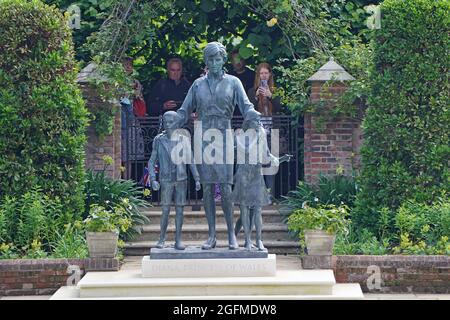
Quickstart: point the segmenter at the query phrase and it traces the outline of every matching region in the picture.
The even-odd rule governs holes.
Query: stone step
[[[215,277],[183,278],[143,278],[140,270],[125,270],[118,272],[88,272],[77,285],[80,298],[134,297],[185,296],[253,296],[266,295],[270,296],[285,295],[329,296],[333,295],[333,287],[336,283],[332,270],[278,270],[275,276],[255,277]]]
[[[199,205],[196,210],[192,210],[193,205],[188,205],[184,206],[184,211],[187,212],[195,212],[204,211],[204,207],[203,205]],[[266,206],[262,208],[263,213],[264,212],[278,212],[279,207],[274,205],[269,205],[271,206]],[[150,206],[152,207],[142,208],[141,206],[141,211],[146,212],[153,212],[155,211],[160,212],[161,210],[161,206]],[[223,212],[220,203],[216,203],[216,212]],[[239,210],[239,206],[234,206],[233,209],[236,212],[240,211]],[[173,210],[176,208],[173,206],[171,206],[171,210]]]
[[[265,241],[263,237],[264,244],[270,253],[281,254],[299,254],[299,246],[298,242],[294,241],[278,241],[266,240]],[[134,242],[129,242],[125,244],[125,255],[130,256],[138,256],[149,255],[150,249],[155,247],[157,241],[136,241]],[[200,241],[185,241],[185,245],[190,246],[196,246],[198,247],[202,245],[206,239],[206,238]],[[225,239],[219,239],[217,242],[217,248],[224,248],[228,247],[228,241]],[[238,237],[238,243],[242,248],[244,243],[242,236]],[[166,244],[170,246],[173,245],[173,240],[171,241],[167,241]]]
[[[184,224],[207,224],[206,215],[204,211],[186,211],[183,213],[184,219]],[[282,223],[282,218],[278,211],[274,210],[268,210],[262,212],[263,223]],[[151,225],[159,225],[161,217],[161,211],[151,210],[153,211],[144,211],[144,215],[148,217]],[[222,210],[216,212],[216,221],[219,223],[225,223],[225,218]],[[173,224],[175,220],[175,210],[171,209],[169,216],[169,223]],[[240,216],[239,210],[235,210],[233,218],[235,223]]]
[[[278,224],[263,224],[262,231],[263,235],[263,239],[272,240],[289,240],[287,225],[280,223]],[[205,240],[208,236],[208,226],[205,224],[184,224],[182,230],[183,238],[185,241],[196,240]],[[157,241],[160,236],[160,226],[151,224],[142,226],[142,233],[135,238],[134,241]],[[225,224],[216,224],[216,231],[218,239],[226,239],[227,235],[227,228]],[[174,240],[175,232],[175,228],[174,223],[168,226],[166,239],[170,241]],[[243,234],[242,229],[241,232]]]
[[[200,301],[211,300],[288,300],[361,300],[365,298],[358,283],[347,283],[345,284],[336,284],[332,286],[332,295],[256,295],[210,296],[172,296],[130,297],[106,297],[84,298],[80,298],[80,289],[75,286],[65,286],[60,288],[49,300],[157,300],[161,301],[180,300],[196,300]]]

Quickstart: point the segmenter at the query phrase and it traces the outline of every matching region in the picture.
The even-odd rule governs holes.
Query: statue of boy
[[[252,247],[251,236],[253,222],[255,226],[256,236],[256,247],[261,251],[265,249],[262,240],[262,207],[266,205],[270,204],[270,195],[267,189],[263,176],[262,166],[269,163],[274,166],[278,166],[282,161],[289,161],[292,155],[288,155],[278,158],[271,154],[268,148],[266,133],[260,122],[261,118],[261,114],[256,111],[249,111],[246,115],[243,124],[243,130],[237,131],[236,136],[237,168],[235,176],[235,180],[233,194],[233,201],[239,204],[240,208],[240,217],[236,224],[236,234],[238,233],[242,223],[245,235],[245,248],[250,251]]]
[[[186,203],[187,185],[187,176],[186,163],[189,163],[191,172],[194,178],[197,192],[201,188],[199,175],[196,167],[192,160],[190,139],[182,134],[177,125],[180,121],[176,112],[172,111],[168,111],[163,116],[163,123],[165,131],[155,137],[151,156],[148,162],[149,174],[153,191],[159,190],[160,185],[156,179],[155,169],[155,163],[159,163],[159,178],[161,185],[161,193],[162,215],[160,225],[160,238],[155,247],[163,249],[165,242],[170,210],[170,206],[174,204],[176,212],[175,223],[176,227],[175,242],[175,249],[180,250],[186,249],[182,242],[181,235],[183,220],[183,208]],[[186,152],[184,160],[174,159],[180,146],[184,147],[182,150]],[[174,203],[171,200],[175,198]]]
[[[231,127],[231,121],[235,107],[238,106],[244,117],[250,110],[254,110],[253,104],[249,101],[241,82],[237,77],[224,73],[223,67],[227,59],[227,54],[224,46],[218,42],[211,42],[204,48],[204,56],[205,64],[208,69],[207,75],[198,78],[192,85],[181,107],[177,112],[181,116],[183,126],[189,120],[191,113],[196,112],[201,123],[202,131],[219,133],[218,138],[207,141],[202,141],[201,151],[204,158],[209,157],[208,150],[216,150],[215,155],[222,155],[220,163],[206,160],[201,163],[197,163],[203,188],[203,195],[205,211],[208,224],[209,236],[202,249],[210,249],[215,247],[216,243],[215,211],[214,191],[215,184],[219,184],[222,201],[222,206],[227,226],[229,249],[238,249],[238,244],[234,233],[233,216],[233,205],[231,196],[233,180],[233,160],[234,146]],[[196,126],[194,136],[199,131]],[[229,155],[231,150],[231,162]]]

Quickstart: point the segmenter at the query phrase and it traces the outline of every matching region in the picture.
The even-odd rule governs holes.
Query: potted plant
[[[121,207],[117,206],[112,210],[105,209],[104,207],[95,204],[91,206],[88,217],[84,220],[86,229],[86,238],[90,257],[93,258],[101,257],[106,258],[114,258],[117,253],[117,249],[119,234],[121,232],[126,232],[131,225],[131,219],[126,215],[126,211]]]
[[[351,220],[347,219],[348,213],[348,208],[345,204],[338,207],[334,205],[320,205],[316,207],[311,207],[304,203],[301,209],[296,210],[288,217],[288,228],[298,234],[301,245],[306,248],[308,255],[332,255],[336,233],[341,232],[348,233],[348,228]]]

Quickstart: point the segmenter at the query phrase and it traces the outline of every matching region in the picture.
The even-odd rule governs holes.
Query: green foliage
[[[406,201],[395,211],[388,210],[387,208],[383,208],[379,214],[380,220],[377,225],[378,227],[378,235],[365,228],[361,229],[353,224],[348,235],[338,235],[335,242],[334,254],[413,254],[420,255],[427,254],[431,255],[436,254],[450,254],[450,202],[448,197],[443,196],[431,205],[415,202],[417,201]]]
[[[322,230],[332,234],[347,233],[351,221],[348,219],[349,209],[345,204],[338,207],[334,205],[321,205],[317,207],[310,207],[305,204],[302,209],[295,210],[289,217],[287,222],[288,226],[288,229],[298,235],[301,244],[304,244],[304,230]]]
[[[42,196],[39,192],[31,192],[25,194],[21,200],[21,203],[18,212],[20,216],[17,227],[17,234],[12,234],[11,237],[14,238],[16,244],[22,247],[26,247],[34,241],[40,241],[44,238],[45,222],[45,211]]]
[[[17,250],[13,244],[0,243],[0,259],[18,259],[19,257]]]
[[[437,199],[443,190],[450,190],[448,160],[450,156],[448,125],[450,121],[449,105],[450,97],[448,48],[450,29],[450,2],[445,0],[432,1],[418,0],[407,1],[387,0],[381,6],[382,18],[382,29],[376,30],[374,45],[374,65],[371,74],[371,91],[367,113],[363,124],[364,134],[364,143],[361,151],[362,157],[362,170],[360,178],[361,193],[358,194],[357,207],[351,219],[360,227],[366,227],[375,232],[382,207],[395,211],[408,199],[428,203]]]
[[[109,178],[103,170],[95,173],[89,170],[86,175],[85,188],[86,198],[83,219],[88,216],[91,206],[95,204],[102,206],[107,209],[111,210],[119,206],[124,209],[127,215],[132,220],[132,228],[128,228],[127,232],[120,236],[128,241],[140,231],[139,227],[149,222],[148,218],[139,209],[148,207],[148,203],[143,199],[142,190],[138,187],[134,181],[128,180],[118,180]]]
[[[5,212],[6,211],[0,208],[0,243],[2,243],[7,240],[6,239],[8,234],[7,229],[7,222]]]
[[[53,199],[58,198],[65,210],[72,214],[79,214],[83,206],[84,147],[87,115],[81,95],[76,83],[77,68],[73,56],[73,48],[70,31],[64,18],[58,10],[45,5],[41,1],[5,0],[0,3],[0,27],[2,34],[0,41],[1,54],[0,65],[0,201],[7,196],[20,196],[23,192],[24,185],[41,187],[43,193]]]
[[[352,207],[354,199],[356,195],[357,188],[354,179],[343,175],[329,176],[320,175],[318,185],[311,185],[307,184],[303,181],[299,181],[295,190],[289,192],[282,202],[280,203],[281,207],[280,211],[285,214],[289,215],[294,210],[302,208],[306,202],[308,206],[317,207],[321,205],[330,205],[332,204],[338,206],[342,204]]]
[[[73,29],[73,39],[76,50],[76,56],[77,60],[82,60],[88,62],[90,59],[90,53],[83,46],[87,39],[93,32],[97,31],[108,16],[109,12],[116,1],[112,0],[79,0],[75,2],[71,0],[44,0],[43,2],[49,5],[56,5],[62,12],[66,12],[72,5],[76,5],[80,10],[80,29]]]
[[[86,228],[86,231],[93,232],[126,232],[131,226],[131,220],[127,216],[125,210],[120,206],[115,207],[113,210],[108,210],[101,206],[96,205],[92,205],[88,217],[84,220]]]
[[[356,255],[360,254],[367,255],[383,255],[389,253],[389,244],[387,240],[379,241],[376,236],[366,229],[362,229],[361,231],[356,231],[353,226],[349,228],[349,234],[344,234],[342,233],[337,235],[335,243],[333,250],[333,255]]]
[[[48,255],[46,251],[43,250],[41,242],[40,242],[37,240],[33,240],[29,248],[26,249],[26,253],[23,257],[23,259],[42,259],[47,258]]]
[[[41,189],[34,188],[18,198],[7,196],[0,204],[0,224],[3,220],[1,239],[2,242],[13,243],[23,250],[27,250],[31,245],[33,241],[37,241],[43,244],[46,249],[49,249],[49,244],[55,241],[59,236],[58,232],[64,229],[64,225],[70,222],[74,219],[72,214],[68,213],[62,206],[61,201],[57,198],[53,200],[43,193]]]
[[[409,233],[401,234],[401,240],[399,246],[395,247],[393,251],[396,254],[422,255],[426,254],[433,255],[450,255],[450,242],[448,237],[444,236],[439,239],[435,246],[428,245],[425,241],[422,240],[416,243],[411,240],[409,235]]]
[[[358,40],[354,40],[346,42],[326,53],[317,50],[312,56],[302,59],[297,59],[285,67],[286,60],[280,60],[280,65],[274,67],[281,75],[279,82],[278,95],[280,95],[283,103],[287,105],[292,112],[302,114],[306,112],[311,112],[320,117],[327,118],[343,115],[358,119],[362,116],[360,111],[362,104],[366,101],[369,84],[369,75],[368,71],[371,63],[371,58],[372,52],[370,46],[365,44]],[[310,83],[306,80],[311,76],[324,64],[329,61],[330,55],[357,80],[347,82],[348,88],[344,94],[336,98],[332,104],[334,108],[329,109],[329,103],[327,104],[322,100],[313,104],[310,99]],[[324,88],[333,85],[333,81],[329,81]],[[327,100],[332,97],[326,96]]]
[[[59,235],[58,239],[52,246],[52,258],[73,258],[82,259],[88,257],[88,249],[86,241],[83,232],[83,227],[80,221],[76,221],[75,223],[67,225],[63,233]]]

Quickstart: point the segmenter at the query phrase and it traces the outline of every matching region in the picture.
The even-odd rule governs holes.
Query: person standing
[[[231,63],[233,67],[233,71],[230,72],[230,75],[236,76],[242,83],[246,92],[253,86],[255,77],[255,72],[247,67],[246,65],[246,61],[240,56],[238,51],[233,51],[231,54]]]
[[[159,116],[170,110],[175,111],[180,107],[190,87],[191,83],[183,77],[183,67],[181,59],[177,58],[172,58],[167,63],[167,78],[160,79],[155,85],[150,92],[148,114],[152,116]]]
[[[274,97],[275,87],[274,78],[271,66],[267,63],[264,62],[259,64],[256,69],[256,74],[254,84],[247,92],[247,94],[251,102],[256,106],[256,110],[261,113],[261,123],[267,134],[267,140],[270,141],[271,130],[277,127],[273,120],[273,115],[279,113],[281,109],[280,97]],[[270,190],[272,200],[275,195],[275,176],[266,174],[265,179],[267,186]]]
[[[233,250],[239,248],[234,232],[232,192],[234,156],[234,144],[232,136],[231,119],[235,108],[237,105],[243,115],[254,109],[253,105],[248,99],[241,81],[237,77],[227,74],[222,70],[228,56],[225,48],[220,42],[211,42],[204,48],[204,58],[208,71],[206,75],[195,80],[188,93],[181,107],[177,112],[182,120],[182,125],[187,122],[192,112],[195,110],[201,123],[200,131],[205,132],[209,129],[215,129],[208,132],[221,133],[209,141],[202,135],[201,149],[203,162],[197,164],[202,184],[205,211],[208,224],[209,237],[201,248],[207,250],[215,247],[216,243],[216,211],[214,197],[214,186],[217,182],[220,186],[222,207],[226,221],[229,245],[229,249]],[[214,154],[223,156],[218,162],[210,161],[212,156],[207,152],[212,149],[216,150]],[[228,154],[231,149],[231,164]],[[197,126],[195,134],[199,134]]]
[[[242,83],[244,87],[246,93],[253,85],[255,77],[255,72],[246,66],[246,61],[240,56],[238,51],[236,50],[231,53],[231,62],[233,69],[230,74],[237,77]],[[233,116],[241,116],[239,108],[235,108]]]

